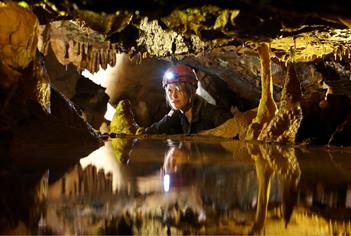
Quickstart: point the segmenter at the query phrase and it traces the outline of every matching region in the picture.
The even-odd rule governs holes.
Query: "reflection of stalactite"
[[[0,175],[0,187],[1,191],[0,202],[0,206],[1,210],[0,215],[0,234],[13,234],[17,235],[28,234],[34,234],[31,230],[37,227],[40,217],[46,213],[46,207],[48,184],[48,172],[44,173],[31,173],[31,175],[21,173],[5,172]]]
[[[273,172],[272,168],[268,165],[268,163],[264,161],[260,155],[253,155],[252,157],[255,159],[256,171],[258,183],[258,194],[257,207],[255,221],[253,228],[253,232],[260,232],[262,229],[264,225],[267,213],[269,198],[270,193],[271,185],[270,185]]]
[[[276,145],[272,146],[266,145],[261,145],[261,151],[263,155],[278,177],[281,183],[282,187],[282,207],[281,205],[286,227],[289,222],[292,214],[292,212],[297,200],[297,190],[298,184],[300,180],[301,171],[298,163],[296,157],[294,148]]]
[[[259,188],[255,222],[252,229],[253,232],[259,232],[263,229],[267,213],[270,190],[270,182],[274,173],[279,178],[283,187],[282,190],[282,204],[281,209],[282,209],[286,227],[289,222],[292,214],[292,212],[297,200],[297,189],[300,178],[301,172],[296,158],[294,149],[291,147],[282,147],[275,145],[267,145],[269,144],[257,146],[250,144],[248,146],[248,150],[251,156],[255,160],[257,177]]]
[[[97,171],[96,167],[90,165],[90,166],[86,167],[81,173],[80,177],[81,189],[81,194],[90,193],[101,193],[106,192],[111,193],[112,191],[112,179],[110,175],[105,175],[104,171],[102,170]]]
[[[88,194],[105,193],[112,193],[112,178],[111,174],[105,174],[103,170],[97,170],[95,166],[89,165],[83,170],[80,165],[76,165],[71,171],[67,173],[58,181],[54,183],[50,187],[50,197],[53,198],[62,196],[71,197],[75,197]]]

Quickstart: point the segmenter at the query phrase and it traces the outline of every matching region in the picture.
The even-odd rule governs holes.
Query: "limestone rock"
[[[198,134],[200,135],[209,136],[213,136],[225,138],[236,138],[244,141],[247,130],[247,128],[255,116],[256,116],[257,110],[255,109],[245,112],[238,112],[234,114],[234,117],[228,120],[221,125],[215,128],[208,130],[203,131]]]
[[[43,60],[38,55],[28,67],[20,72],[4,65],[0,66],[0,74],[7,75],[3,77],[5,81],[1,84],[0,89],[3,95],[0,98],[0,120],[3,115],[5,121],[6,120],[10,123],[16,123],[17,120],[24,119],[27,117],[32,115],[28,103],[37,102],[46,112],[50,112],[50,92],[49,79],[45,69],[43,67]],[[9,87],[5,86],[9,85]]]
[[[136,130],[137,130],[138,126],[134,119],[134,115],[131,109],[131,105],[129,101],[127,100],[121,100],[118,104],[116,108],[115,113],[112,119],[110,126],[110,132],[112,133],[125,134],[135,134]]]
[[[330,145],[335,145],[350,146],[351,144],[351,112],[350,112],[344,122],[337,127],[335,131],[332,135],[328,143]]]
[[[258,135],[258,140],[271,141],[269,142],[291,143],[295,143],[298,131],[303,117],[303,113],[299,102],[301,98],[301,94],[300,85],[295,72],[293,66],[289,66],[287,71],[286,82],[282,93],[282,97],[279,109],[277,113],[267,125],[263,127],[259,136]]]
[[[44,58],[45,62],[45,66],[49,75],[51,84],[57,88],[60,92],[64,94],[67,98],[72,99],[76,92],[75,91],[76,85],[82,74],[78,71],[76,66],[71,63],[67,65],[62,65],[57,59],[50,45],[49,44],[47,54]]]
[[[78,25],[77,23],[70,21],[58,21],[50,23],[47,30],[41,28],[42,35],[40,43],[43,52],[46,56],[50,45],[58,61],[63,65],[67,65],[71,63],[76,66],[78,71],[88,70],[92,73],[99,71],[100,67],[107,68],[107,64],[114,66],[116,62],[115,58],[117,51],[116,45],[107,40],[105,42],[103,35],[102,35],[88,27]],[[45,36],[45,32],[50,35],[48,42],[44,42]]]
[[[328,94],[325,101],[326,105],[321,111],[321,127],[323,127],[323,132],[320,136],[324,144],[329,142],[337,145],[338,141],[341,145],[348,142],[348,140],[342,140],[338,139],[348,130],[349,114],[351,109],[351,105],[349,97],[345,95],[332,94]],[[346,134],[345,138],[349,137]]]
[[[76,87],[76,93],[72,99],[73,102],[81,109],[85,116],[88,123],[94,127],[97,130],[105,120],[104,121],[104,116],[106,112],[107,108],[107,104],[109,97],[105,92],[105,88],[94,83],[90,80],[86,78],[82,77],[78,80]]]
[[[6,5],[0,5],[0,56],[2,63],[15,68],[23,68],[27,67],[30,62],[34,59],[36,51],[37,43],[37,38],[39,23],[37,17],[29,10],[21,7],[14,3],[9,3]]]
[[[324,99],[322,94],[318,92],[315,92],[303,97],[300,102],[303,113],[303,118],[300,125],[300,128],[297,135],[297,142],[314,142],[317,137],[321,135],[321,122],[320,115],[321,109],[319,105],[320,101]]]
[[[28,104],[32,115],[14,125],[12,128],[13,133],[12,154],[13,159],[20,163],[24,163],[30,159],[35,162],[43,163],[44,160],[58,160],[62,163],[74,163],[80,158],[86,156],[99,147],[102,143],[90,125],[86,123],[78,113],[72,102],[68,100],[57,91],[52,88],[51,95],[51,115],[45,112],[38,103],[34,102]],[[34,155],[36,159],[31,159]]]

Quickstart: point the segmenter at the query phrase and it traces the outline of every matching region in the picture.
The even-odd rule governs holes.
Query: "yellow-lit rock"
[[[271,72],[270,49],[266,43],[259,45],[258,52],[261,59],[261,82],[262,92],[261,97],[258,108],[256,117],[254,118],[252,122],[249,126],[246,135],[246,140],[253,140],[257,139],[264,125],[267,125],[277,112],[277,106],[274,100],[273,95],[273,84]]]
[[[198,134],[208,136],[213,136],[227,138],[232,138],[245,139],[246,132],[248,127],[252,120],[256,115],[256,109],[255,109],[244,112],[238,112],[234,114],[234,117],[228,120],[221,125],[213,129],[202,131]]]
[[[134,115],[132,111],[131,110],[131,105],[129,101],[127,100],[123,100],[118,103],[116,110],[111,122],[110,127],[110,132],[112,133],[125,134],[135,134],[136,131],[138,127],[134,119]]]
[[[115,138],[111,140],[111,144],[112,146],[114,157],[118,160],[123,163],[125,163],[128,161],[129,157],[129,153],[131,150],[133,146],[133,143],[131,139],[117,138]]]
[[[3,63],[7,65],[11,66],[15,68],[23,68],[27,67],[30,62],[34,59],[36,51],[37,43],[37,32],[39,24],[37,17],[29,10],[21,7],[13,3],[8,3],[10,4],[0,6],[0,57]]]
[[[303,112],[300,104],[301,96],[300,85],[295,72],[293,66],[289,66],[287,73],[286,80],[283,91],[279,109],[276,115],[272,119],[269,124],[262,129],[260,135],[258,136],[258,140],[274,142],[289,143],[295,143],[296,139],[300,126],[303,116]]]

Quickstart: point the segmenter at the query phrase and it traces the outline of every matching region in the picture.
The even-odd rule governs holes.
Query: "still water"
[[[66,158],[42,161],[33,164],[29,159],[24,164],[18,161],[1,171],[0,232],[4,234],[134,234],[150,235],[199,234],[235,234],[244,235],[251,234],[274,235],[320,235],[351,234],[351,149],[345,148],[310,147],[294,147],[223,140],[214,141],[169,139],[165,140],[145,140],[116,138],[105,142],[103,146],[96,150],[86,157]]]

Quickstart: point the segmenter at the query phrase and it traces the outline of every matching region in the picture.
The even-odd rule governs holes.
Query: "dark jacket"
[[[172,110],[159,121],[153,124],[149,127],[145,129],[145,134],[192,134],[197,133],[200,131],[214,128],[220,125],[230,118],[232,118],[232,114],[228,111],[221,108],[213,105],[204,100],[201,96],[195,95],[192,107],[192,120],[190,124],[185,116],[181,111],[177,110]]]

